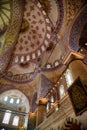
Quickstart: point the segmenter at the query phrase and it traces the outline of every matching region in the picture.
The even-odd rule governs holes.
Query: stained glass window
[[[18,126],[19,120],[19,116],[15,116],[13,120],[13,121],[12,125],[17,126]]]
[[[2,123],[9,124],[9,122],[11,115],[11,111],[7,110],[5,113]]]

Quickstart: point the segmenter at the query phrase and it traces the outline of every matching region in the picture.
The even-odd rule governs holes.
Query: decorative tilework
[[[79,35],[80,35],[85,23],[87,22],[87,4],[83,9],[81,13],[79,15],[73,26],[71,31],[70,44],[71,49],[75,50],[76,52],[79,48]]]
[[[41,98],[46,96],[49,91],[53,86],[53,83],[47,78],[43,75],[41,75],[41,87],[40,96]]]

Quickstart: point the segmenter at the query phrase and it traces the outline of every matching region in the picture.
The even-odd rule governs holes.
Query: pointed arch
[[[25,94],[20,91],[21,90],[14,89],[9,90],[5,91],[0,94],[0,99],[5,98],[3,97],[9,96],[13,97],[13,96],[17,97],[17,98],[22,100],[23,106],[25,106],[25,113],[28,113],[30,111],[30,107],[28,98],[24,95]]]

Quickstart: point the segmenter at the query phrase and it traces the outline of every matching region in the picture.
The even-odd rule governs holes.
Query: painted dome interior
[[[0,91],[3,95],[0,99],[0,107],[7,107],[12,109],[17,109],[18,111],[25,112],[34,111],[37,100],[47,94],[50,89],[57,83],[59,79],[63,82],[61,76],[65,70],[67,64],[65,63],[69,54],[72,52],[74,53],[77,52],[84,54],[80,49],[84,48],[84,53],[87,57],[87,14],[87,7],[83,7],[83,15],[80,10],[86,2],[85,0],[80,0],[76,2],[76,0],[0,0],[0,75]],[[14,103],[10,104],[12,98],[13,101],[14,99]],[[27,102],[28,107],[25,106]]]

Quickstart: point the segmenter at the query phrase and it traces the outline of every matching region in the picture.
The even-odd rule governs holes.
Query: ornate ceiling
[[[0,58],[1,86],[3,89],[2,91],[7,89],[2,85],[6,83],[9,87],[8,89],[18,89],[24,93],[28,98],[31,101],[33,98],[34,94],[38,91],[38,87],[40,87],[41,75],[45,76],[54,83],[55,83],[65,68],[65,66],[62,61],[64,57],[69,51],[69,39],[71,27],[72,24],[76,18],[77,13],[84,4],[85,0],[82,2],[81,0],[76,2],[75,0],[70,1],[70,0],[63,1],[61,0],[0,0]]]
[[[58,1],[54,0],[53,2],[49,0],[49,1],[46,2],[42,1],[26,1],[28,0],[20,2],[16,1],[14,2],[8,1],[8,2],[10,6],[11,14],[10,20],[7,31],[4,37],[4,41],[2,46],[1,47],[1,61],[4,62],[1,66],[1,71],[6,69],[6,63],[8,67],[5,74],[5,78],[15,82],[20,82],[31,81],[36,77],[38,72],[44,69],[48,71],[48,69],[52,69],[60,65],[60,61],[59,60],[61,56],[61,54],[60,45],[57,44],[58,42],[57,34],[60,30],[60,28],[62,25],[64,14],[63,9],[63,5],[62,1]],[[56,53],[55,58],[51,58],[55,56],[54,55],[52,51],[56,51]],[[8,59],[6,56],[6,52],[8,57],[11,57]],[[16,14],[15,10],[19,10]],[[11,60],[10,64],[9,62],[10,59],[12,59]],[[4,60],[4,57],[5,57],[6,60]],[[15,18],[19,17],[18,18],[18,19]],[[55,17],[54,15],[55,12]],[[2,43],[2,38],[1,41]],[[10,55],[9,53],[10,50]],[[5,56],[3,57],[4,54]]]
[[[10,4],[9,0],[5,1],[7,0],[2,1],[4,0],[1,0],[0,3],[0,36],[4,34],[9,23],[10,17],[10,13],[11,15],[10,10]]]
[[[4,43],[4,39],[6,32],[7,28],[9,24],[11,12],[10,10],[11,10],[10,6],[11,8],[10,4],[12,4],[8,1],[10,0],[5,1],[7,0],[2,1],[4,0],[1,0],[0,3],[0,51],[1,53],[1,49]]]

